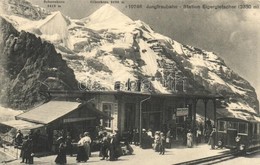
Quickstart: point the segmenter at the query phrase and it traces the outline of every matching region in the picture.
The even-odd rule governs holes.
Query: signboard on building
[[[116,102],[114,105],[113,117],[114,119],[112,121],[112,130],[116,130],[118,127],[118,122],[117,117],[118,119],[118,105]]]
[[[188,108],[177,108],[176,115],[177,116],[187,116],[188,114]]]

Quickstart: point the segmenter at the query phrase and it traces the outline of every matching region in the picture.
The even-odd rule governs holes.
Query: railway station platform
[[[140,147],[136,146],[132,146],[134,150],[134,154],[132,155],[122,156],[116,161],[112,161],[100,160],[99,153],[97,152],[93,152],[92,155],[89,160],[85,163],[78,163],[78,164],[82,164],[105,165],[103,164],[128,165],[138,164],[145,165],[167,165],[179,163],[181,162],[193,160],[211,156],[219,155],[229,151],[226,149],[219,149],[211,150],[209,145],[205,144],[200,144],[202,145],[195,146],[192,148],[187,148],[183,146],[175,147],[170,149],[166,149],[165,155],[160,155],[152,149],[141,149]],[[34,160],[34,164],[38,164],[42,165],[46,164],[55,164],[54,159],[55,161],[56,155],[50,155],[52,156],[39,157],[39,158],[35,157]],[[76,155],[72,156],[67,156],[67,163],[68,165],[72,165],[77,164],[76,162]],[[20,159],[9,162],[5,163],[8,164],[13,165],[20,164],[21,160],[22,159]]]

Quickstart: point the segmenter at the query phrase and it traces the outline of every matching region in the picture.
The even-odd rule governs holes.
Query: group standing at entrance
[[[123,156],[122,150],[120,144],[120,138],[118,133],[112,134],[108,134],[107,132],[103,132],[100,136],[100,152],[101,160],[107,160],[114,161],[118,159],[122,154]],[[87,162],[89,159],[91,155],[91,151],[90,146],[92,141],[88,132],[84,132],[86,133],[80,135],[80,139],[77,144],[77,152],[76,161],[79,162]],[[66,156],[69,151],[67,147],[67,146],[72,144],[70,144],[66,143],[66,139],[62,137],[61,137],[57,139],[58,145],[59,143],[57,158],[56,156],[55,163],[58,164],[66,164],[67,162]],[[130,149],[129,148],[129,144],[125,146],[127,146],[129,151],[130,150],[132,154],[133,150]]]

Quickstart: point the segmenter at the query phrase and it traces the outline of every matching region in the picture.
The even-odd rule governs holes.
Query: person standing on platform
[[[166,134],[166,148],[171,148],[172,138],[173,138],[171,129],[170,128]]]
[[[193,146],[193,135],[190,129],[187,134],[187,146],[188,148],[192,148]]]
[[[123,155],[120,143],[120,136],[118,132],[118,130],[115,130],[114,138],[115,146],[115,156],[116,160],[121,156]]]
[[[160,144],[159,146],[160,138],[160,132],[158,131],[155,132],[154,141],[154,147],[153,145],[155,152],[159,152],[159,151],[160,147],[159,149]]]
[[[91,142],[91,139],[89,135],[89,132],[85,132],[84,135],[83,139],[84,143],[84,147],[88,158],[89,157],[91,156],[91,150],[90,146]]]
[[[107,160],[109,156],[108,155],[109,144],[109,140],[108,137],[107,132],[103,132],[103,136],[101,140],[101,146],[100,151],[102,158],[101,160],[105,160],[106,159]]]
[[[27,164],[33,164],[34,163],[33,156],[34,158],[34,153],[33,148],[34,150],[33,144],[34,146],[33,141],[31,136],[29,136],[27,150],[28,155],[28,159],[29,163]]]
[[[115,154],[116,150],[116,146],[115,137],[113,134],[110,139],[109,148],[109,160],[111,161],[115,161],[116,159],[116,155]]]
[[[66,154],[67,153],[71,156],[73,156],[73,148],[71,136],[68,135],[66,139],[66,152],[67,150]]]
[[[65,141],[63,137],[59,137],[57,140],[59,144],[57,158],[56,156],[55,163],[58,164],[65,164],[67,163],[66,154],[66,146],[64,141]]]
[[[89,158],[87,154],[86,155],[86,151],[84,147],[84,141],[82,133],[80,136],[80,141],[79,139],[78,144],[77,159],[76,157],[77,162],[81,162],[82,161],[86,162]]]
[[[211,149],[215,149],[216,133],[216,129],[213,125],[213,129],[210,135],[210,142],[209,140],[211,147]]]
[[[139,145],[139,131],[136,127],[133,132],[133,135],[134,145],[137,145],[135,146]]]
[[[28,154],[25,152],[27,152],[28,144],[28,136],[25,136],[25,138],[22,145],[21,149],[20,156],[22,159],[23,160],[19,163],[25,163],[30,161],[26,159],[28,159]]]
[[[159,146],[160,144],[159,148],[160,152],[159,153],[160,155],[164,155],[165,153],[165,145],[166,139],[163,132],[160,133]]]

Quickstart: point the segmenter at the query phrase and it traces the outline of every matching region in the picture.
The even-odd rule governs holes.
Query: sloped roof
[[[33,122],[44,124],[47,124],[69,113],[78,108],[81,103],[77,102],[59,101],[51,101],[49,102],[44,104],[31,110],[16,116],[16,119],[20,119]]]
[[[1,122],[1,124],[6,125],[13,128],[21,130],[27,130],[32,129],[39,128],[45,125],[41,124],[38,124],[22,120],[8,120],[10,121]]]

